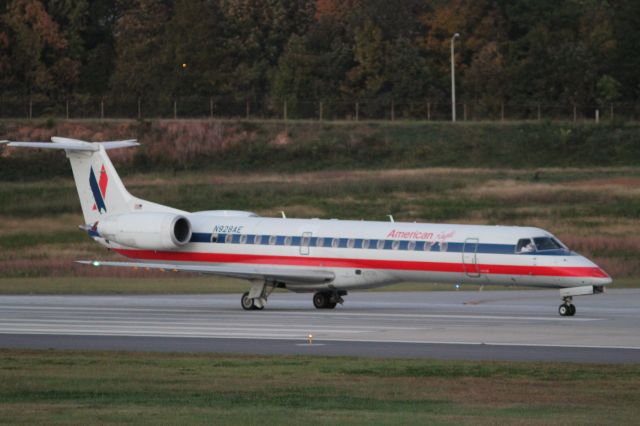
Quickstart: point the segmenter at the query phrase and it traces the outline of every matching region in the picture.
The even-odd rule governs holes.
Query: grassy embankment
[[[0,350],[0,419],[11,424],[104,424],[125,422],[131,424],[169,423],[264,424],[401,424],[628,424],[636,422],[640,396],[637,385],[640,378],[640,365],[595,365],[486,362],[456,362],[421,360],[385,360],[354,358],[235,356],[136,353]]]
[[[640,168],[637,169],[640,128],[630,127],[565,126],[558,124],[467,125],[458,127],[442,125],[320,124],[292,124],[284,137],[275,123],[167,123],[148,124],[123,123],[81,124],[73,136],[103,138],[126,137],[127,130],[141,133],[141,139],[169,135],[159,141],[148,140],[143,154],[131,157],[135,150],[125,150],[114,160],[131,192],[143,198],[191,211],[219,208],[249,210],[272,217],[284,210],[288,217],[309,217],[384,220],[389,213],[397,220],[540,226],[553,232],[569,246],[595,260],[613,275],[619,285],[636,286],[640,277]],[[112,258],[74,227],[82,222],[75,190],[65,158],[48,153],[34,154],[39,161],[63,165],[62,176],[56,177],[57,166],[24,174],[26,181],[13,181],[12,167],[0,171],[0,268],[0,292],[196,292],[239,291],[243,284],[223,279],[191,278],[108,269],[94,269],[74,265],[72,260],[87,258]],[[57,128],[6,128],[10,138],[43,139],[45,133],[71,134],[68,122]],[[25,162],[30,158],[16,153],[2,159],[3,165]],[[190,143],[179,130],[196,140],[212,132],[213,143]],[[410,169],[417,164],[436,165],[450,163],[463,167]],[[582,166],[569,168],[551,168],[542,166],[566,164]],[[172,135],[183,145],[171,151]],[[140,165],[146,172],[131,172]],[[159,153],[173,153],[160,159]],[[492,167],[498,158],[501,167]],[[221,171],[225,166],[236,171]]]

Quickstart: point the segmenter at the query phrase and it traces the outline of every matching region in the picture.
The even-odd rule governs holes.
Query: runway
[[[561,361],[615,363],[640,361],[640,289],[609,290],[605,295],[579,297],[574,300],[578,311],[576,317],[559,317],[557,311],[560,299],[557,291],[353,292],[346,297],[344,305],[328,311],[313,309],[310,294],[275,293],[264,311],[242,311],[238,295],[97,296],[0,296],[0,348],[42,348],[268,354],[290,354],[485,360]],[[307,342],[309,333],[313,335],[313,344]]]

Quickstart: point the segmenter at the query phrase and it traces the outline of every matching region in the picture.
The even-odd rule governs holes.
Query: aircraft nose
[[[590,277],[594,280],[597,285],[606,285],[612,283],[612,279],[608,273],[603,269],[592,261],[584,257],[583,256],[584,261],[590,265],[589,272]]]

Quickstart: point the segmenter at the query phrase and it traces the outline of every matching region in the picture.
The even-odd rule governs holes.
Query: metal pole
[[[177,119],[177,101],[178,100],[174,99],[173,108],[173,116],[174,120]]]
[[[395,113],[394,102],[392,99],[391,104],[391,121],[394,121],[395,119]]]
[[[66,99],[66,106],[65,104],[66,110],[66,118],[68,121],[69,117],[69,101],[70,100]]]
[[[599,115],[600,117],[599,109],[596,109],[595,112],[595,122],[598,123],[599,123]]]
[[[427,120],[430,121],[431,121],[431,104],[429,101],[427,104]]]
[[[323,103],[321,100],[319,103],[319,120],[322,121],[323,119]]]
[[[455,39],[461,35],[459,33],[455,33],[451,39],[451,93],[452,115],[452,122],[456,122],[456,105],[455,84],[455,60],[454,43]]]
[[[138,97],[138,119],[141,119],[141,99],[142,98]]]
[[[29,119],[30,121],[33,117],[33,102],[31,97],[29,100]]]
[[[501,121],[504,121],[505,117],[504,110],[504,102],[502,102],[501,105]]]
[[[283,114],[285,122],[287,119],[287,103],[288,102],[284,101],[283,110]]]
[[[537,108],[537,118],[539,122],[541,119],[541,107],[540,103],[538,103]]]
[[[573,106],[573,121],[576,122],[577,120],[577,108],[575,104]]]
[[[246,119],[248,120],[250,117],[250,105],[249,101],[246,101]]]
[[[211,96],[209,100],[210,112],[210,118],[213,119],[213,99]]]
[[[355,120],[358,121],[359,119],[359,102],[356,102],[355,105]]]
[[[463,104],[463,121],[467,121],[467,106],[466,102],[464,103]]]
[[[614,112],[613,105],[611,102],[610,107],[610,120],[613,121],[614,117]]]
[[[104,100],[102,97],[101,102],[101,120],[105,119],[104,118]]]

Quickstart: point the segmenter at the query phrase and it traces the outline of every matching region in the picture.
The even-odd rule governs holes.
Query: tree
[[[5,57],[9,57],[15,84],[22,93],[41,93],[46,95],[53,96],[71,91],[78,79],[80,63],[70,51],[67,36],[49,13],[42,2],[37,0],[15,0],[8,5],[8,10],[2,17],[5,29],[2,43],[5,47]]]
[[[115,39],[116,55],[115,70],[111,80],[112,88],[115,94],[120,96],[130,94],[140,97],[158,93],[171,69],[167,62],[165,42],[165,28],[169,20],[169,9],[163,0],[132,0],[128,2],[123,0],[121,4],[124,11],[115,24]]]

